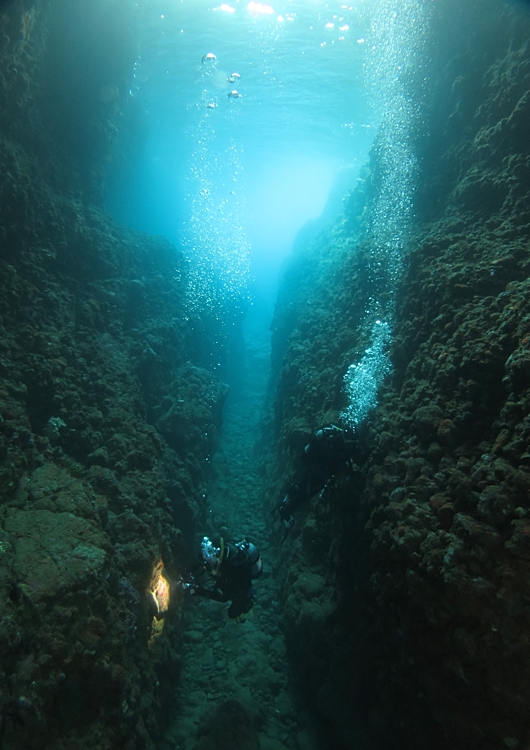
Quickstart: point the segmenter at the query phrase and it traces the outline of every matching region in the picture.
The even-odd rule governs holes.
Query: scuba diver
[[[252,609],[254,602],[254,592],[252,582],[262,574],[262,563],[260,559],[259,551],[255,545],[246,540],[238,542],[226,542],[222,537],[214,542],[205,536],[202,540],[198,557],[201,567],[192,580],[182,585],[192,594],[220,602],[231,602],[227,615],[237,622],[244,622],[244,615]]]
[[[351,471],[354,458],[360,456],[360,449],[355,431],[349,428],[343,429],[333,424],[315,430],[311,436],[301,455],[300,460],[302,467],[296,482],[290,486],[280,504],[274,509],[279,512],[280,518],[287,534],[294,524],[294,511],[303,503],[332,484]]]

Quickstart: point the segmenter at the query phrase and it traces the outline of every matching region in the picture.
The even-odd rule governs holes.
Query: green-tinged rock
[[[110,550],[110,543],[108,537],[91,523],[70,513],[55,513],[45,510],[16,511],[5,518],[5,529],[13,541],[14,553],[13,571],[15,578],[28,597],[37,600],[64,595],[68,590],[76,590],[88,584],[93,585],[104,572],[105,561]]]

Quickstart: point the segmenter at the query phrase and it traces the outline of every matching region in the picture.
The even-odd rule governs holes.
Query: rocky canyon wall
[[[165,725],[166,707],[178,678],[178,594],[173,587],[185,561],[185,538],[204,522],[208,458],[214,449],[227,389],[218,378],[199,366],[198,351],[210,349],[209,335],[187,316],[184,305],[186,266],[180,253],[163,240],[117,228],[101,208],[105,171],[124,122],[132,133],[136,113],[127,92],[135,58],[129,3],[14,0],[0,8],[0,742],[2,748],[153,748]]]
[[[325,735],[337,747],[412,748],[525,748],[529,744],[530,646],[527,633],[530,613],[529,303],[530,159],[530,51],[527,40],[530,23],[526,4],[436,2],[424,51],[423,81],[410,81],[407,90],[422,108],[412,134],[418,162],[412,227],[406,243],[406,271],[398,288],[391,355],[392,368],[379,393],[379,404],[359,431],[363,452],[349,478],[297,510],[294,527],[280,547],[285,626],[294,662]],[[297,457],[313,429],[338,419],[345,402],[342,378],[350,362],[359,360],[367,344],[361,318],[374,289],[368,261],[374,240],[371,218],[381,165],[377,139],[362,185],[346,200],[343,218],[295,258],[284,280],[274,320],[273,361],[277,376],[272,423],[279,443],[271,476],[271,503],[277,504],[293,479]]]

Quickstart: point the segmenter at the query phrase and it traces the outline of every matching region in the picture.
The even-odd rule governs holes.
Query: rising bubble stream
[[[368,43],[369,56],[365,68],[367,86],[372,91],[374,103],[381,125],[375,144],[375,169],[379,171],[378,191],[373,203],[370,232],[371,248],[368,260],[368,282],[378,289],[378,295],[370,300],[362,326],[367,333],[369,343],[357,362],[349,366],[344,376],[344,390],[348,404],[340,416],[347,426],[354,427],[361,423],[377,404],[378,390],[391,368],[387,352],[392,339],[395,309],[395,293],[404,270],[404,250],[413,217],[413,199],[417,164],[412,137],[413,127],[419,113],[419,105],[408,90],[407,83],[421,64],[421,54],[428,25],[428,10],[422,0],[376,0],[372,9],[372,20]]]

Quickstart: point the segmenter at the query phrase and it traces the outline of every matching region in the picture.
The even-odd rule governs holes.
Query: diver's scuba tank
[[[251,578],[254,579],[259,577],[262,573],[262,564],[258,548],[252,543],[247,540],[240,541],[234,544],[241,550],[247,553],[251,564]]]

